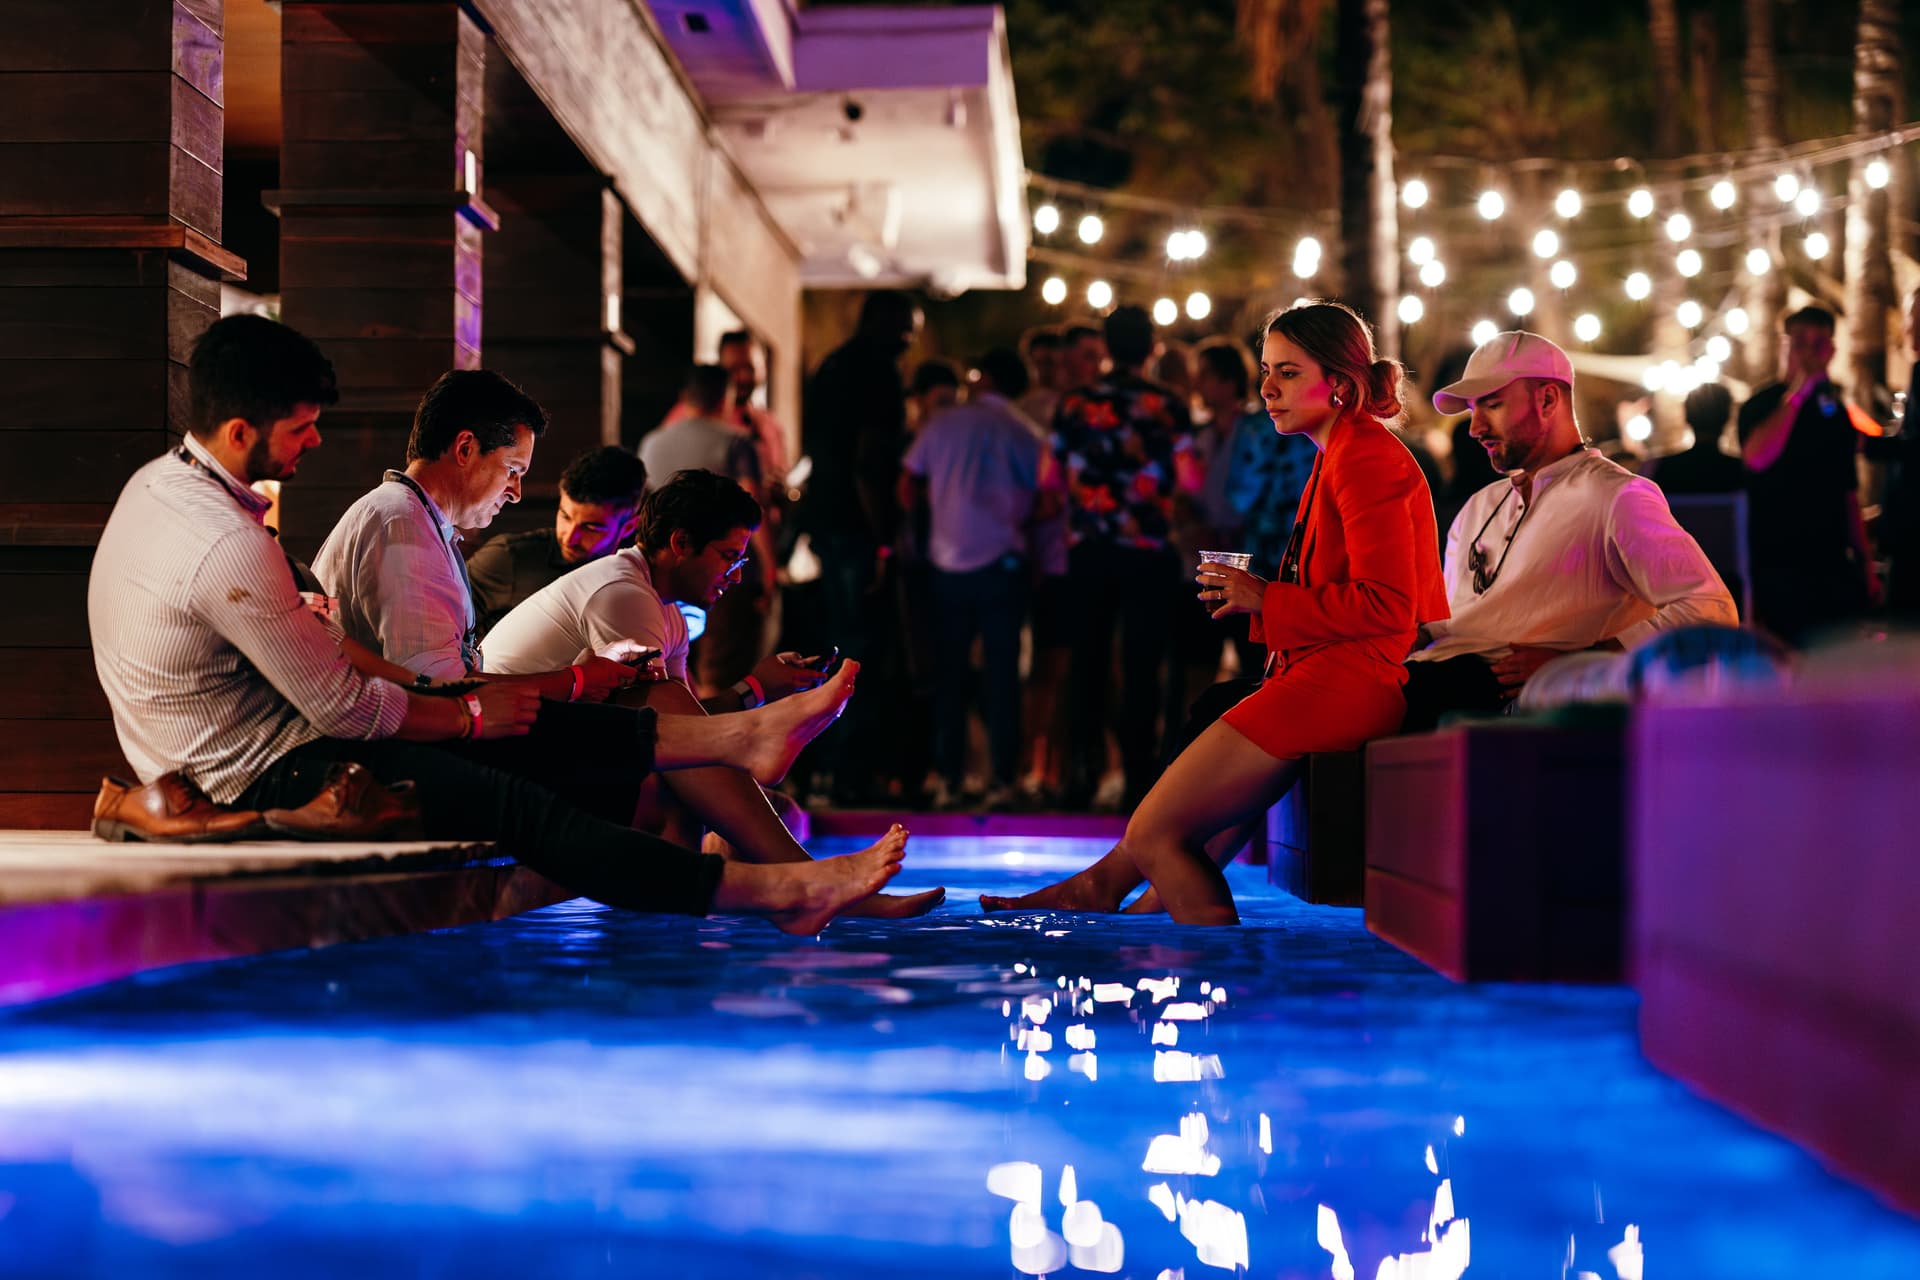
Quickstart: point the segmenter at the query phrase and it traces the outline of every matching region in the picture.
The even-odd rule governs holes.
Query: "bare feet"
[[[848,918],[905,919],[923,916],[944,902],[945,888],[936,888],[913,894],[896,894],[876,893],[866,900],[848,907],[842,914]]]
[[[748,750],[745,767],[762,786],[772,786],[783,780],[801,750],[839,716],[852,695],[860,663],[848,659],[830,679],[811,690],[789,696],[756,713],[755,738]]]
[[[874,894],[899,871],[909,833],[896,823],[879,843],[856,854],[807,862],[772,864],[757,868],[775,878],[792,904],[769,912],[769,918],[780,930],[797,935],[815,935],[851,905]]]
[[[983,894],[980,900],[983,913],[1007,911],[1040,910],[1098,913],[1112,913],[1119,907],[1119,897],[1099,883],[1090,867],[1053,885],[1020,897],[1007,897]]]

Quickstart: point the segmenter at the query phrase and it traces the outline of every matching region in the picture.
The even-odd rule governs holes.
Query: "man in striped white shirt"
[[[876,891],[897,869],[905,836],[900,831],[854,858],[766,867],[724,862],[593,817],[547,788],[435,744],[466,738],[502,743],[527,733],[538,711],[539,689],[524,683],[484,684],[458,697],[422,696],[384,677],[399,670],[364,656],[358,666],[300,594],[251,484],[294,476],[302,456],[320,443],[319,412],[337,399],[332,366],[308,339],[263,317],[235,316],[215,323],[196,345],[189,369],[191,434],[181,448],[147,464],[129,480],[103,532],[89,583],[89,619],[97,668],[123,748],[145,784],[178,770],[216,802],[258,809],[299,807],[318,793],[332,764],[357,761],[384,782],[415,781],[426,831],[433,839],[502,840],[524,863],[599,900],[644,911],[759,913],[791,932],[815,932],[847,905]],[[636,733],[658,769],[726,763],[768,778],[782,774],[801,745],[836,716],[851,690],[850,674],[750,717],[636,717]]]

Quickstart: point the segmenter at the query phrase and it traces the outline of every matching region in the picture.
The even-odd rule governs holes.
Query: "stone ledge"
[[[0,832],[0,1006],[44,999],[160,967],[429,930],[498,919],[568,899],[571,894],[487,844],[267,842],[204,846],[107,844],[84,832]]]

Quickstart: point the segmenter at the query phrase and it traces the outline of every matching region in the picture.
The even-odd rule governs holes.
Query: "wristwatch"
[[[731,687],[731,691],[740,697],[743,709],[748,710],[754,709],[762,705],[764,699],[756,693],[753,685],[748,681],[743,679]]]

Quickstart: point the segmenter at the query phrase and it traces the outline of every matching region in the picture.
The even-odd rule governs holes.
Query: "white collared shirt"
[[[1471,653],[1496,658],[1518,644],[1577,651],[1611,638],[1631,650],[1665,630],[1698,624],[1739,625],[1731,595],[1694,539],[1677,525],[1660,490],[1587,447],[1535,473],[1531,503],[1523,504],[1514,481],[1502,478],[1473,495],[1448,532],[1444,572],[1451,618],[1428,625],[1433,643],[1412,655],[1413,661],[1436,661]],[[1476,539],[1495,578],[1485,592],[1475,592],[1470,552]]]

